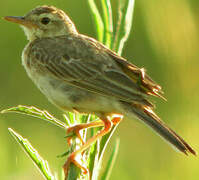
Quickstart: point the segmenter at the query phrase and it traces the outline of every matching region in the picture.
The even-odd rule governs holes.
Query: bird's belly
[[[106,114],[113,113],[121,113],[117,111],[120,109],[119,105],[120,105],[118,101],[115,99],[111,97],[107,97],[99,95],[95,93],[90,92],[68,84],[63,81],[46,77],[39,77],[35,82],[34,78],[33,80],[38,87],[47,98],[54,104],[63,110],[68,111],[77,111],[83,113],[108,113]]]

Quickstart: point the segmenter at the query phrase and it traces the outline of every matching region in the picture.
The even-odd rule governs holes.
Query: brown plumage
[[[23,64],[29,76],[49,100],[61,109],[71,111],[75,110],[84,113],[94,113],[100,117],[103,123],[84,125],[83,128],[99,126],[104,125],[104,129],[96,136],[83,145],[81,149],[76,152],[72,153],[69,159],[64,166],[66,175],[68,170],[68,165],[72,162],[81,167],[74,159],[74,157],[88,147],[93,141],[109,132],[111,128],[111,123],[108,117],[113,114],[120,114],[124,115],[124,119],[132,119],[136,117],[150,127],[156,132],[180,151],[186,154],[189,152],[195,155],[196,153],[182,138],[164,124],[160,119],[153,111],[153,104],[148,100],[148,96],[152,95],[163,98],[162,94],[161,87],[156,83],[141,69],[137,67],[107,48],[99,42],[94,39],[78,33],[73,23],[70,19],[63,11],[51,6],[42,6],[33,10],[23,17],[13,17],[11,16],[5,17],[6,20],[18,23],[22,25],[30,42],[23,51]],[[73,127],[70,131],[76,128]]]

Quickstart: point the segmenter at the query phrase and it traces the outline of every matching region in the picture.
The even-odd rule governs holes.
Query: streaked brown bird
[[[80,153],[90,146],[96,139],[106,134],[111,130],[112,124],[120,122],[116,118],[111,121],[109,118],[115,114],[120,114],[124,116],[124,119],[134,119],[135,117],[146,124],[180,151],[186,154],[189,152],[196,155],[195,151],[178,135],[173,130],[166,126],[154,112],[153,104],[148,100],[148,96],[153,95],[158,97],[162,97],[161,87],[156,83],[141,69],[130,63],[94,39],[78,33],[73,22],[70,19],[63,11],[52,6],[42,6],[34,9],[23,17],[11,16],[4,17],[6,20],[20,24],[24,30],[29,42],[23,51],[22,58],[23,65],[28,75],[47,98],[58,107],[65,111],[77,111],[81,113],[92,113],[98,115],[101,121],[78,125],[69,128],[68,132],[74,131],[79,135],[79,130],[90,127],[104,126],[103,130],[86,142],[81,148],[70,155],[64,166],[66,176],[71,161],[86,172],[86,168],[79,164],[75,159],[76,155]]]

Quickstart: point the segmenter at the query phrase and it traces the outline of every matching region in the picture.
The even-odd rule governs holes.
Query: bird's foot
[[[85,128],[84,124],[79,124],[68,128],[66,133],[67,135],[67,140],[69,145],[71,145],[71,140],[73,135],[76,135],[80,140],[83,145],[85,143],[80,133],[80,130],[85,129]]]
[[[67,160],[63,166],[65,176],[65,180],[66,180],[69,174],[68,174],[69,172],[71,163],[73,163],[76,167],[80,168],[83,172],[83,174],[85,174],[89,173],[89,170],[87,168],[80,164],[80,162],[79,162],[75,159],[77,155],[75,152],[72,152],[69,156]]]

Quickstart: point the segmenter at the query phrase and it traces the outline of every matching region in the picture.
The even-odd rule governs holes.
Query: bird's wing
[[[94,61],[83,61],[80,59],[72,59],[68,61],[64,59],[58,64],[53,64],[52,62],[46,65],[47,70],[58,78],[63,80],[67,83],[92,92],[101,94],[101,95],[114,97],[121,100],[129,102],[138,102],[142,104],[152,106],[152,104],[144,98],[140,91],[139,87],[127,76],[123,73],[116,69],[106,67],[106,65],[103,67]]]
[[[33,57],[38,59],[38,61],[43,67],[47,71],[56,78],[61,79],[67,83],[86,90],[106,96],[112,97],[128,102],[135,102],[149,106],[153,106],[146,98],[147,93],[148,95],[149,88],[144,84],[144,80],[153,82],[145,78],[148,76],[143,76],[140,69],[136,68],[135,73],[133,69],[126,71],[125,63],[118,64],[115,59],[109,56],[106,51],[104,51],[102,47],[100,50],[100,45],[91,43],[87,42],[77,41],[71,42],[69,47],[64,49],[61,57],[59,52],[56,56],[57,50],[53,52],[57,45],[55,42],[54,47],[45,49],[45,47],[37,49],[41,55]],[[51,49],[52,56],[49,56],[50,52],[46,52]],[[135,78],[131,78],[135,76],[129,72],[136,74]],[[45,45],[49,47],[48,43],[45,42]],[[63,47],[60,45],[59,49]],[[43,60],[45,56],[47,59]],[[50,44],[53,46],[52,41]],[[129,62],[129,66],[131,65]]]
[[[140,83],[139,85],[143,92],[147,94],[156,96],[161,98],[165,100],[166,100],[163,96],[163,91],[161,90],[161,86],[159,85],[155,82],[146,74],[144,69],[143,68],[139,68],[136,66],[132,64],[112,51],[109,50],[108,53],[115,61],[121,68],[124,73],[134,82]]]

